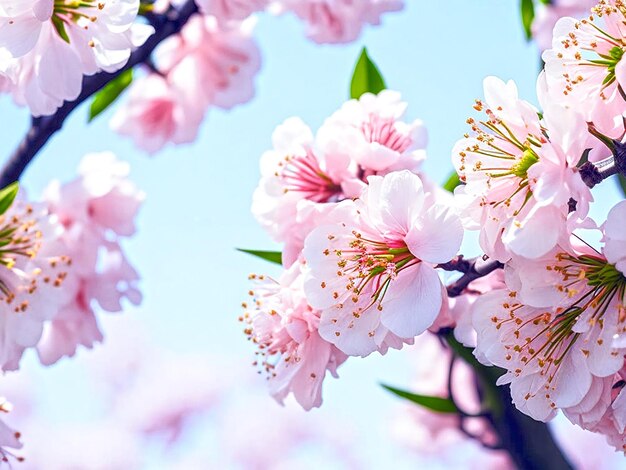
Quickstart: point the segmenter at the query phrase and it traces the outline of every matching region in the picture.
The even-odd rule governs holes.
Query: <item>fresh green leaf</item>
[[[624,195],[626,198],[626,176],[625,178],[622,174],[618,175],[618,181]]]
[[[282,253],[280,252],[271,251],[253,250],[237,248],[238,251],[246,253],[260,258],[270,262],[278,264],[282,264]]]
[[[375,94],[377,94],[386,88],[384,80],[378,68],[370,58],[367,53],[367,49],[363,48],[355,67],[351,82],[350,91],[351,98],[356,99],[360,98],[363,94],[369,92]]]
[[[63,40],[69,44],[70,43],[70,39],[68,34],[65,28],[65,24],[62,19],[55,15],[54,14],[51,18],[54,27],[59,35]]]
[[[454,189],[458,186],[462,184],[460,179],[457,173],[453,172],[446,181],[443,186],[444,189],[450,192],[454,192]]]
[[[382,387],[396,395],[435,412],[442,413],[458,413],[458,409],[450,399],[446,398],[416,394],[382,384]]]
[[[0,190],[0,215],[4,214],[10,207],[15,199],[18,193],[19,189],[19,182],[15,182],[11,184]]]
[[[128,69],[109,82],[105,87],[96,94],[91,104],[89,114],[89,123],[112,104],[133,81],[133,73],[132,69]]]
[[[532,37],[532,29],[531,29],[535,14],[533,0],[521,0],[520,4],[521,16],[522,23],[527,40],[530,40]]]

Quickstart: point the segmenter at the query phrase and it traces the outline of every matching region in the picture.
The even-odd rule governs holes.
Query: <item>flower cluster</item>
[[[350,100],[326,120],[315,136],[300,119],[290,118],[277,128],[273,137],[274,149],[263,155],[261,162],[262,179],[254,195],[252,213],[276,240],[284,243],[283,262],[287,270],[278,282],[265,277],[253,276],[259,287],[251,292],[253,304],[245,303],[246,312],[240,319],[246,323],[246,334],[259,348],[259,365],[267,372],[272,394],[281,401],[290,391],[305,409],[321,405],[321,384],[327,369],[335,376],[336,368],[350,356],[366,356],[376,351],[385,354],[389,348],[400,348],[432,325],[440,314],[447,310],[447,295],[435,267],[452,259],[459,249],[463,234],[461,222],[452,209],[443,205],[443,192],[419,176],[418,171],[425,156],[426,132],[420,120],[408,123],[401,120],[407,106],[396,92],[386,90],[376,95],[366,93],[359,99]]]
[[[11,0],[2,2],[0,6],[0,77],[9,82],[6,91],[10,92],[18,104],[28,106],[34,116],[51,114],[66,101],[76,100],[81,90],[83,75],[92,75],[99,71],[114,72],[124,66],[128,60],[132,49],[141,45],[155,30],[150,26],[135,22],[139,8],[139,0],[72,1],[68,0]]]

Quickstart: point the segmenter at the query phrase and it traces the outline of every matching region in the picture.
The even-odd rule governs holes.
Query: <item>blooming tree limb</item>
[[[143,45],[133,51],[126,65],[115,72],[111,73],[103,71],[91,76],[84,76],[81,93],[75,100],[66,102],[52,115],[32,118],[31,126],[26,135],[13,153],[5,163],[0,173],[0,187],[3,187],[19,179],[26,168],[37,154],[54,134],[60,130],[68,116],[81,104],[103,88],[108,83],[126,71],[138,65],[149,62],[152,53],[160,43],[169,37],[180,32],[192,15],[198,11],[196,3],[192,0],[188,0],[178,8],[171,7],[165,14],[151,14],[149,18],[150,22],[155,28],[155,33],[147,39]]]

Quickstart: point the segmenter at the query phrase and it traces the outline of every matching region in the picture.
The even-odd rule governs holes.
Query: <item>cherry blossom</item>
[[[506,83],[494,77],[488,77],[484,83],[486,102],[478,100],[474,108],[485,112],[487,119],[483,121],[468,119],[474,135],[468,136],[457,143],[453,151],[453,162],[464,184],[456,190],[457,201],[461,209],[465,228],[469,230],[480,230],[480,247],[491,257],[504,262],[513,254],[530,258],[535,258],[544,255],[568,235],[567,219],[571,208],[570,198],[576,201],[576,211],[568,217],[574,219],[585,217],[592,197],[588,189],[583,183],[576,169],[586,147],[586,124],[578,115],[564,108],[546,104],[542,120],[532,104],[518,98],[517,87],[512,80]]]
[[[602,0],[592,9],[593,15],[580,21],[571,18],[561,18],[555,26],[552,47],[541,55],[544,61],[552,102],[567,104],[582,113],[587,121],[592,122],[597,130],[613,138],[619,138],[624,132],[623,118],[626,105],[620,88],[626,79],[622,58],[624,51],[623,38],[625,37],[624,18],[626,12],[622,0]]]
[[[4,371],[18,369],[20,360],[25,350],[36,345],[42,334],[44,323],[52,319],[60,307],[68,298],[72,283],[64,285],[71,267],[71,260],[65,251],[65,246],[59,242],[60,226],[54,219],[49,217],[44,208],[20,201],[13,204],[9,211],[0,217],[2,252],[0,256],[0,298],[3,307],[0,313],[0,323],[3,334],[0,340],[0,369]]]
[[[215,17],[195,14],[191,17],[180,33],[169,38],[161,44],[155,55],[155,61],[159,73],[152,73],[131,85],[129,100],[117,111],[111,122],[112,129],[133,139],[136,145],[150,153],[154,153],[169,143],[179,144],[192,142],[196,139],[199,128],[208,110],[212,106],[228,109],[251,100],[254,94],[254,78],[260,67],[260,54],[251,36],[255,22],[252,18],[246,21],[223,24],[218,23]]]
[[[535,6],[535,15],[532,25],[532,35],[540,50],[545,50],[550,48],[552,44],[553,32],[554,27],[559,19],[565,17],[569,17],[582,18],[588,16],[591,8],[597,4],[597,0],[553,0],[548,3],[540,2]]]
[[[381,17],[384,13],[398,11],[403,8],[403,0],[365,0],[361,1],[341,0],[280,0],[279,3],[281,11],[293,11],[307,26],[307,36],[317,43],[346,43],[358,39],[364,24],[378,25],[381,21]]]
[[[343,212],[340,223],[319,226],[306,238],[303,254],[309,268],[305,285],[307,298],[313,307],[321,309],[320,335],[347,354],[365,356],[376,350],[384,353],[388,347],[400,348],[403,342],[410,342],[433,323],[442,308],[445,290],[433,265],[451,260],[459,248],[463,233],[459,219],[447,207],[435,204],[426,204],[427,197],[420,178],[406,170],[382,176],[369,176],[368,186],[357,201],[344,201],[337,210]]]
[[[203,14],[216,17],[218,21],[243,20],[255,12],[262,11],[268,6],[271,0],[195,0],[198,6]]]
[[[609,263],[613,264],[622,274],[626,275],[626,234],[624,230],[624,222],[626,219],[626,201],[622,201],[615,205],[610,211],[603,227],[604,241],[603,253]]]
[[[256,284],[256,288],[250,291],[252,302],[243,304],[246,313],[239,319],[246,324],[245,334],[258,348],[256,363],[262,372],[267,374],[270,392],[275,399],[281,403],[291,392],[299,404],[306,410],[320,406],[322,402],[321,387],[327,371],[337,378],[336,370],[348,357],[330,343],[321,338],[318,332],[320,312],[309,305],[304,295],[302,265],[295,264],[277,281],[263,276],[251,275]]]
[[[135,305],[141,301],[141,294],[137,287],[139,275],[127,260],[119,240],[132,235],[135,231],[134,220],[145,195],[128,179],[129,165],[116,159],[112,153],[86,155],[79,166],[80,177],[64,185],[55,180],[46,190],[45,199],[51,213],[57,217],[64,229],[59,238],[73,261],[71,278],[74,284],[74,289],[66,289],[70,296],[46,329],[38,348],[41,361],[45,364],[54,363],[63,356],[73,356],[79,344],[88,347],[103,339],[95,317],[94,302],[107,312],[118,312],[122,310],[121,300],[125,298]]]
[[[304,239],[313,228],[322,223],[337,203],[345,199],[358,197],[367,184],[367,176],[382,175],[404,168],[417,173],[425,157],[426,131],[420,119],[408,124],[402,120],[407,106],[396,92],[386,90],[377,95],[367,93],[357,100],[349,100],[321,126],[315,136],[309,127],[300,118],[289,118],[275,130],[272,140],[274,148],[263,155],[261,161],[261,179],[253,197],[252,213],[276,241],[285,242],[283,262],[287,267],[296,260],[302,249]],[[429,191],[435,191],[431,183],[424,179]]]
[[[126,64],[132,49],[142,44],[154,30],[149,26],[135,23],[139,5],[139,0],[119,0],[75,2],[47,0],[9,2],[0,12],[0,70],[14,82],[11,91],[17,103],[29,106],[33,115],[38,116],[51,114],[66,101],[77,98],[81,89],[83,75],[91,75],[99,71],[115,72]]]
[[[613,377],[624,365],[625,346],[620,339],[626,330],[626,314],[624,310],[626,277],[597,252],[584,247],[576,251],[567,251],[559,248],[537,261],[512,263],[507,278],[508,288],[486,293],[473,305],[473,322],[478,334],[478,349],[490,362],[508,370],[498,383],[511,383],[511,392],[515,406],[535,419],[544,421],[552,418],[559,407],[572,416],[577,416],[574,421],[588,428],[601,417],[609,402],[603,398],[603,392],[611,389]]]

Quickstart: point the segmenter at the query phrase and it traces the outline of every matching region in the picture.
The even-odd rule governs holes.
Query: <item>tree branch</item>
[[[178,9],[172,8],[163,15],[150,15],[150,22],[155,28],[155,33],[147,39],[144,44],[131,53],[129,60],[124,67],[113,73],[101,72],[91,76],[84,76],[81,93],[75,100],[65,103],[53,115],[36,118],[32,118],[31,126],[26,135],[4,165],[0,173],[0,187],[4,187],[20,178],[24,170],[53,135],[62,128],[64,122],[73,110],[101,89],[109,82],[125,71],[149,60],[153,51],[165,39],[179,32],[193,14],[199,10],[193,0],[188,0]]]
[[[462,254],[448,262],[439,265],[436,267],[449,271],[458,271],[464,274],[456,281],[448,286],[447,290],[449,297],[456,297],[462,294],[471,282],[477,279],[485,276],[498,269],[503,268],[503,264],[499,261],[490,259],[486,255],[466,260]]]
[[[609,177],[618,174],[626,177],[626,144],[613,140],[610,146],[614,155],[594,163],[588,161],[583,164],[579,169],[580,174],[583,181],[590,189]]]

